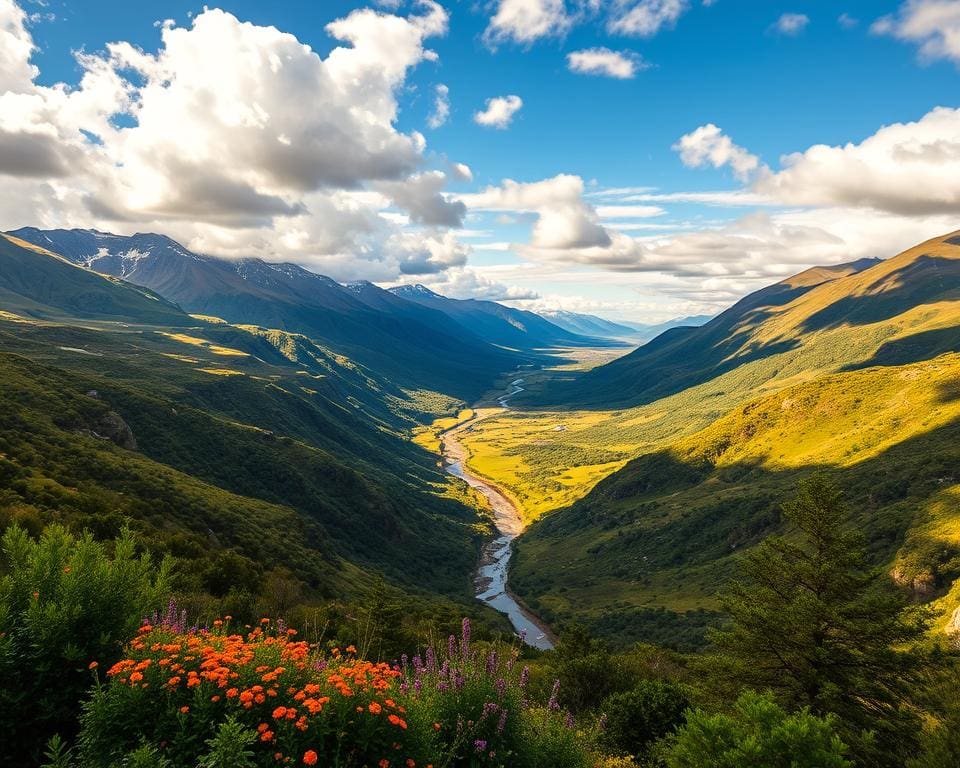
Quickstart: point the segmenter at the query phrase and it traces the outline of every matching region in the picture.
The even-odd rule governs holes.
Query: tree
[[[732,714],[708,714],[699,709],[688,713],[687,722],[666,744],[664,757],[668,768],[741,768],[745,766],[761,766],[765,768],[852,768],[852,763],[845,758],[846,747],[834,731],[836,723],[834,716],[819,719],[807,709],[788,715],[770,696],[748,691],[741,695],[735,703]]]
[[[817,715],[837,714],[841,736],[853,747],[859,763],[867,765],[900,765],[916,746],[919,722],[909,703],[921,661],[920,653],[908,647],[924,634],[927,618],[921,611],[905,612],[906,601],[880,572],[867,566],[861,537],[846,526],[851,513],[837,488],[819,475],[800,483],[796,498],[782,507],[791,526],[786,536],[769,538],[742,559],[743,580],[730,583],[720,598],[731,620],[728,627],[710,634],[716,651],[704,665],[733,690],[744,687],[772,690],[779,701],[790,708],[808,707]]]

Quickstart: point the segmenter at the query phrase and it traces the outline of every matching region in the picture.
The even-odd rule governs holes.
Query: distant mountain
[[[537,313],[554,324],[572,333],[587,336],[606,338],[628,338],[637,336],[638,330],[637,326],[618,323],[594,315],[578,313],[562,310],[544,310]]]
[[[468,399],[483,393],[500,373],[516,368],[525,359],[497,348],[446,315],[401,299],[368,283],[360,289],[350,288],[293,264],[271,263],[256,259],[227,260],[195,254],[166,236],[151,234],[119,236],[94,230],[42,230],[27,227],[11,234],[55,252],[81,266],[149,288],[190,313],[220,317],[232,323],[252,324],[306,335],[408,387],[432,389]]]
[[[496,302],[474,299],[460,300],[448,298],[434,292],[421,284],[400,286],[390,289],[392,293],[408,301],[442,312],[489,343],[516,350],[532,350],[551,347],[574,346],[593,346],[610,342],[584,336],[566,329],[532,312],[510,308]]]
[[[677,318],[657,324],[629,323],[635,330],[635,334],[641,341],[648,341],[657,337],[666,331],[674,328],[683,327],[697,328],[703,325],[713,319],[714,315],[697,315]]]
[[[55,254],[15,237],[0,235],[0,309],[29,318],[52,320],[68,318],[109,320],[156,325],[179,326],[193,324],[193,320],[176,306],[151,291],[85,270]]]

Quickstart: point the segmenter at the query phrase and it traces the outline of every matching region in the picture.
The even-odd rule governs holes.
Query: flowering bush
[[[137,555],[134,537],[126,530],[110,546],[94,541],[89,533],[77,538],[58,525],[47,526],[38,541],[30,538],[25,530],[15,525],[7,528],[0,540],[0,735],[0,765],[36,765],[45,742],[57,732],[69,740],[75,735],[79,701],[85,697],[90,685],[89,663],[94,660],[111,665],[119,656],[144,613],[162,604],[169,591],[169,560],[157,567],[147,556]]]
[[[515,669],[515,654],[492,648],[485,653],[470,649],[468,621],[459,642],[452,638],[443,658],[431,649],[410,661],[405,657],[394,665],[360,660],[352,646],[325,652],[296,639],[295,631],[265,619],[260,626],[240,633],[231,628],[229,616],[208,629],[187,628],[172,606],[166,617],[143,625],[124,658],[111,666],[86,707],[80,741],[80,761],[84,768],[110,768],[146,744],[174,768],[295,765],[436,768],[455,766],[591,766],[583,741],[555,706],[535,709],[526,700],[524,671]],[[549,745],[564,762],[539,760]]]

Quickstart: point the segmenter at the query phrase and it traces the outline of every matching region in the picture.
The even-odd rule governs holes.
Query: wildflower
[[[474,740],[474,745],[476,752],[480,753],[486,750],[487,744],[486,740],[480,739]]]
[[[381,759],[378,763],[379,768],[389,768],[390,762],[388,759],[384,758],[385,759]]]
[[[190,707],[186,705],[180,707],[180,713],[185,714],[186,714],[190,711]]]
[[[371,714],[378,715],[382,712],[382,706],[377,702],[371,702],[368,707],[368,709]]]
[[[303,763],[310,766],[315,765],[318,761],[318,757],[317,753],[313,750],[309,750],[304,753],[303,759]]]
[[[465,661],[469,656],[469,648],[471,633],[471,626],[469,618],[464,617],[462,621],[461,644],[461,651]]]
[[[272,712],[272,717],[277,720],[283,719],[287,713],[287,708],[283,706],[279,706]]]
[[[99,666],[97,661],[93,661],[88,665],[88,669],[93,670],[97,669],[98,665]]]
[[[415,768],[416,764],[414,760],[411,758],[407,758],[406,763],[407,768]]]
[[[558,699],[560,684],[559,678],[554,683],[551,696],[548,702],[548,708],[553,711],[559,710],[559,701]]]

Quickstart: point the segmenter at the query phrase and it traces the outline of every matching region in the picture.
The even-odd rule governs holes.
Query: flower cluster
[[[195,742],[194,734],[233,714],[257,733],[257,745],[271,764],[374,764],[380,766],[430,766],[419,755],[423,750],[406,737],[408,730],[406,707],[395,697],[400,670],[387,664],[358,660],[353,647],[324,654],[295,638],[296,631],[288,628],[278,633],[268,620],[243,634],[230,632],[228,619],[215,622],[213,628],[184,631],[178,617],[175,626],[144,624],[128,648],[127,656],[106,671],[112,691],[125,690],[129,702],[161,708],[163,713],[155,722],[156,735],[173,756]]]
[[[471,642],[469,621],[464,621],[460,638],[451,637],[442,653],[431,648],[391,664],[360,659],[352,646],[324,651],[297,639],[295,631],[265,618],[258,627],[234,632],[229,616],[207,628],[187,628],[183,617],[172,610],[157,623],[145,623],[128,646],[126,656],[107,670],[107,684],[98,686],[84,714],[81,744],[86,745],[85,766],[109,768],[145,742],[176,768],[223,763],[210,759],[211,735],[224,731],[223,741],[249,753],[244,765],[409,768],[457,767],[494,768],[525,764],[548,748],[565,757],[558,765],[586,766],[587,750],[555,705],[534,707],[527,691],[528,670],[517,663],[518,648]]]

